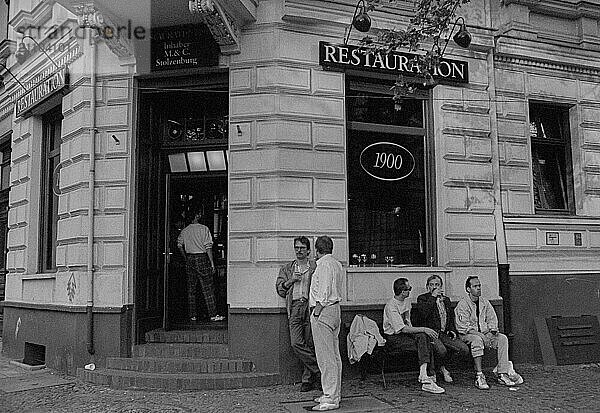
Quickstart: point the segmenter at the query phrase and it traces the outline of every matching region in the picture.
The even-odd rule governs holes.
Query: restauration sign
[[[34,86],[16,100],[16,116],[19,117],[25,114],[57,92],[61,91],[69,86],[69,75],[67,66],[63,66],[52,73]]]
[[[388,53],[374,51],[356,46],[344,45],[336,45],[321,41],[319,45],[319,63],[325,68],[351,69],[400,75],[417,75],[422,72],[413,60],[415,54],[392,51]],[[468,62],[442,58],[439,65],[433,69],[433,77],[438,80],[443,80],[456,83],[468,83],[469,79]]]

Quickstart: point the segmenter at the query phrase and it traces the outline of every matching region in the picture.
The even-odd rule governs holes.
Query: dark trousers
[[[197,284],[199,283],[201,288],[204,300],[210,316],[211,317],[216,315],[216,306],[213,283],[213,272],[207,254],[187,254],[186,267],[188,291],[189,317],[197,317]]]
[[[289,322],[290,340],[293,351],[303,364],[302,383],[308,383],[317,379],[320,373],[317,363],[311,329],[309,309],[307,300],[294,300],[291,305]]]
[[[414,334],[410,333],[398,333],[391,335],[385,335],[386,343],[386,347],[392,352],[404,352],[417,351],[419,366],[420,366],[427,362],[427,370],[429,376],[435,374],[434,347],[432,341],[425,333],[418,333]]]
[[[436,340],[433,341],[433,347],[436,360],[438,365],[440,366],[444,365],[447,361],[452,352],[460,353],[465,356],[469,356],[470,352],[469,347],[461,339],[457,338],[453,339],[445,332],[441,332]]]

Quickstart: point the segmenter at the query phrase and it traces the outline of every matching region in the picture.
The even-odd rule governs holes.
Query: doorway
[[[202,223],[209,228],[214,241],[213,250],[217,271],[214,277],[215,293],[219,314],[227,315],[227,210],[229,99],[227,70],[211,69],[203,76],[183,76],[138,78],[138,92],[136,180],[136,217],[134,301],[135,305],[135,339],[137,343],[145,342],[145,332],[157,329],[190,328],[187,305],[187,281],[183,259],[177,248],[177,237],[181,229],[189,223],[189,209],[192,202],[199,202],[204,212]],[[201,313],[204,304],[202,294],[198,294],[198,308]]]
[[[202,213],[200,223],[208,227],[213,239],[213,246],[212,251],[216,269],[213,279],[215,299],[217,307],[217,314],[227,315],[227,299],[226,295],[227,275],[227,177],[222,175],[198,174],[189,174],[167,174],[165,178],[166,207],[165,234],[169,234],[167,254],[168,258],[165,268],[166,307],[165,315],[167,326],[174,329],[183,328],[189,324],[190,315],[188,310],[186,273],[185,262],[177,246],[177,239],[182,229],[191,222],[191,210],[198,208]],[[208,313],[201,290],[197,290],[199,323],[208,322]]]

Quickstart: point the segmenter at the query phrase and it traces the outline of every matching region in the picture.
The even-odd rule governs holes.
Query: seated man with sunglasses
[[[383,323],[384,335],[387,347],[401,351],[413,351],[416,345],[420,369],[419,380],[422,385],[422,390],[432,393],[445,393],[444,389],[435,383],[434,350],[433,341],[438,338],[438,333],[429,327],[413,327],[410,320],[411,303],[408,298],[412,289],[407,278],[397,278],[393,285],[394,297],[389,300],[384,308]]]

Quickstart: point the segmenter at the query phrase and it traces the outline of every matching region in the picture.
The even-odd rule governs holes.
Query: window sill
[[[346,268],[347,272],[352,273],[434,273],[445,272],[449,273],[452,271],[450,268],[442,267],[419,266],[405,265],[394,265],[390,267],[380,266],[375,266],[373,267],[369,266],[363,267],[351,266]]]

